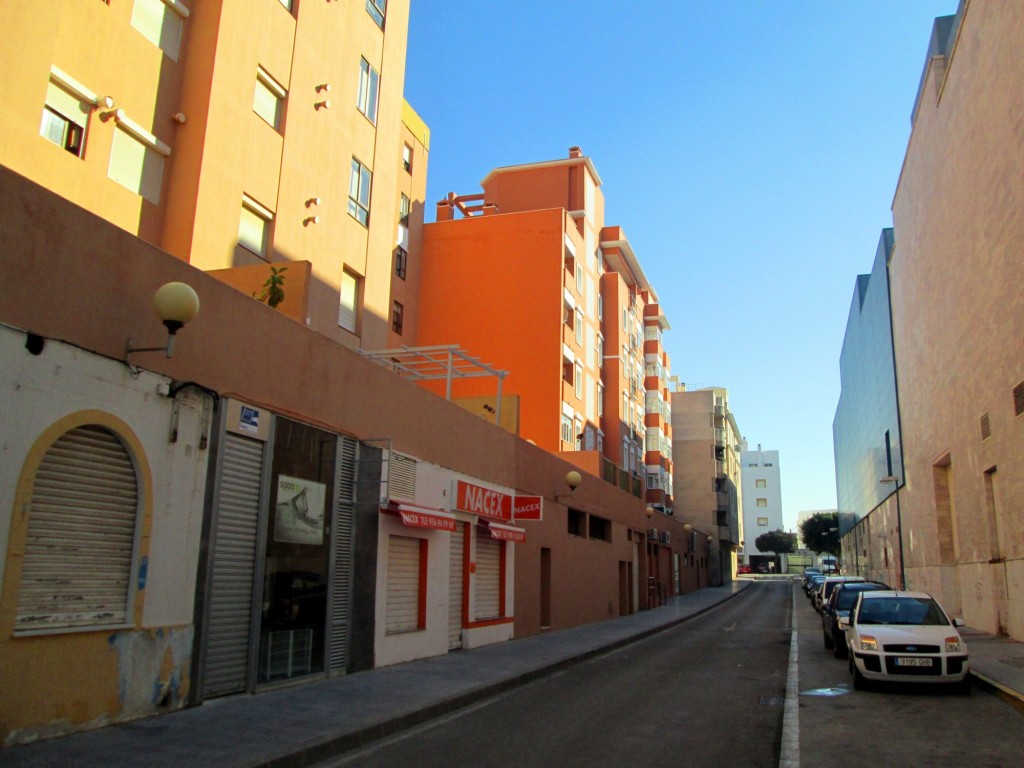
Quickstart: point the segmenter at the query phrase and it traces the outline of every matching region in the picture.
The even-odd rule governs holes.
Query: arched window
[[[134,463],[119,438],[112,431],[98,425],[84,425],[64,433],[48,450],[40,464],[33,483],[15,626],[16,631],[86,628],[127,624],[138,505],[138,485]]]

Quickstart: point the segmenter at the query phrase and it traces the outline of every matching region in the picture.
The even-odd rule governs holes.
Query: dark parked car
[[[824,644],[826,649],[831,648],[836,658],[846,658],[847,648],[844,630],[839,628],[839,618],[848,616],[855,603],[858,596],[861,592],[892,589],[887,585],[880,582],[844,582],[835,586],[828,600],[823,606],[821,613]]]

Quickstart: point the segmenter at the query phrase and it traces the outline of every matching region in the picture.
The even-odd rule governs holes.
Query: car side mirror
[[[850,618],[845,616],[838,618],[838,627],[843,630],[845,630],[849,628],[851,624]]]
[[[965,626],[965,621],[961,618],[955,618],[951,621],[954,627],[961,627]]]

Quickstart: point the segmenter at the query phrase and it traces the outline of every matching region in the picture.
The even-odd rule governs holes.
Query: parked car
[[[861,591],[888,590],[892,588],[882,582],[864,581],[846,581],[835,586],[828,600],[823,604],[821,613],[824,645],[826,649],[832,649],[835,658],[847,658],[847,648],[845,634],[838,624],[839,618],[848,617]]]
[[[737,575],[751,574],[751,566],[747,565],[742,565],[737,565]]]
[[[962,619],[950,619],[935,599],[926,592],[881,591],[861,591],[849,616],[839,620],[839,627],[846,632],[849,651],[849,667],[854,677],[854,688],[863,689],[870,680],[880,681],[951,684],[964,693],[970,692],[968,648],[956,628],[964,625]]]
[[[812,597],[814,592],[821,583],[826,577],[821,572],[816,574],[812,574],[805,584],[804,589],[807,596],[810,600]]]
[[[848,582],[862,582],[866,580],[862,577],[856,576],[826,576],[812,596],[812,602],[816,610],[820,613],[825,602],[830,596],[832,591],[837,584]]]

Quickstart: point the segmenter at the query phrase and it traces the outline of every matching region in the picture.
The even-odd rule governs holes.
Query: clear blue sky
[[[892,225],[891,206],[910,132],[910,117],[935,16],[955,14],[957,0],[654,0],[644,3],[598,0],[464,2],[459,0],[412,0],[405,92],[407,99],[431,127],[426,220],[434,220],[434,204],[448,192],[477,193],[480,182],[494,167],[562,158],[576,144],[592,158],[603,182],[607,224],[623,227],[673,326],[665,338],[674,374],[691,389],[714,385],[729,388],[731,409],[751,447],[780,450],[784,519],[791,528],[799,511],[836,507],[832,425],[839,394],[838,360],[857,273],[869,272],[881,229]]]

